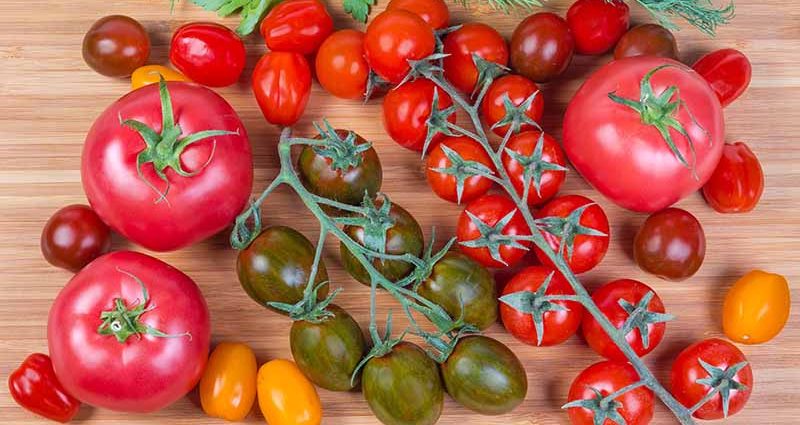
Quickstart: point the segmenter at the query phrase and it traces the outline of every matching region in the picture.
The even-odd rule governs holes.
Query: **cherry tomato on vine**
[[[305,111],[311,91],[311,72],[305,57],[297,53],[283,52],[271,52],[264,55],[257,64],[253,73],[252,87],[259,106],[266,120],[273,124],[283,126],[291,126],[299,120]]]
[[[482,235],[481,228],[498,237],[530,236],[530,229],[513,201],[508,197],[504,195],[489,194],[477,199],[469,204],[460,215],[457,224],[457,238],[461,251],[484,266],[496,268],[512,266],[520,261],[527,252],[527,248],[531,245],[530,241],[522,240],[512,240],[502,241],[493,249],[477,242]]]
[[[278,3],[261,22],[260,31],[268,48],[273,51],[295,52],[304,55],[308,55],[314,53],[328,36],[333,32],[334,24],[324,4],[318,0],[289,0]]]
[[[470,168],[478,166],[469,163],[476,163],[493,172],[494,167],[491,159],[482,146],[472,139],[465,136],[458,137],[446,137],[435,147],[431,150],[426,163],[426,175],[428,183],[434,192],[441,198],[451,202],[467,203],[485,194],[493,186],[493,182],[488,178],[469,172]],[[459,189],[459,173],[469,173],[463,175],[468,177],[464,178]],[[449,157],[453,155],[455,162]]]
[[[180,73],[169,68],[159,65],[146,65],[136,69],[131,76],[131,86],[133,90],[143,87],[150,84],[157,84],[162,78],[166,81],[190,81]]]
[[[736,143],[725,145],[720,161],[708,182],[703,187],[703,194],[709,205],[717,211],[723,213],[740,213],[752,211],[761,199],[765,185],[762,167],[758,159],[749,147],[741,141]]]
[[[691,67],[707,80],[724,108],[744,93],[750,84],[752,73],[752,66],[746,55],[736,49],[722,49],[709,53],[700,59]]]
[[[171,42],[169,55],[170,60],[177,69],[192,81],[211,87],[223,87],[231,85],[238,81],[246,64],[246,53],[244,45],[240,37],[233,31],[222,25],[214,23],[190,23],[179,28],[174,34]]]
[[[401,9],[411,12],[419,16],[434,29],[442,29],[448,26],[450,15],[449,10],[444,0],[391,0],[385,10]]]
[[[364,33],[350,29],[346,29],[335,32],[322,43],[317,53],[315,62],[316,76],[322,87],[334,96],[347,99],[363,99],[366,93],[369,71],[369,67],[364,56]]]
[[[791,294],[786,278],[780,275],[755,270],[746,274],[733,285],[727,294],[723,305],[722,322],[724,333],[733,341],[746,344],[759,344],[769,341],[778,335],[787,323],[791,308]]]
[[[407,60],[420,60],[434,53],[436,43],[433,30],[422,18],[411,12],[399,9],[385,11],[374,18],[367,28],[364,43],[366,59],[373,71],[390,83],[395,84],[401,82],[411,68]]]
[[[492,128],[492,132],[503,138],[509,130],[509,125],[493,127],[506,117],[508,112],[505,103],[506,99],[510,100],[514,107],[520,107],[527,101],[531,100],[523,112],[530,119],[537,123],[541,122],[544,108],[544,100],[537,84],[526,78],[518,75],[508,75],[495,80],[490,86],[485,95],[480,108],[481,115],[487,124]],[[524,124],[519,128],[523,131],[536,129],[532,124]]]
[[[706,243],[705,234],[699,221],[690,213],[684,210],[676,208],[669,208],[653,214],[647,218],[637,233],[634,240],[634,259],[642,270],[667,280],[680,281],[693,276],[701,266],[705,257]]]
[[[566,19],[575,42],[575,49],[577,53],[587,55],[600,55],[612,49],[628,29],[630,20],[630,13],[628,5],[623,0],[577,0],[568,10]]]
[[[383,116],[384,126],[389,136],[400,145],[408,149],[422,152],[428,132],[427,122],[431,115],[434,94],[438,92],[438,100],[439,110],[443,110],[452,106],[452,100],[449,95],[437,87],[432,81],[425,79],[419,79],[406,83],[388,92],[384,98],[383,105]],[[428,149],[441,141],[444,135],[438,133],[432,140]],[[449,121],[454,123],[456,119],[455,114],[448,116]]]
[[[139,22],[132,18],[120,15],[112,15],[100,19],[93,24],[84,37],[82,49],[83,58],[87,65],[99,74],[111,77],[126,77],[145,64],[150,54],[151,45],[147,32]]]
[[[633,28],[623,35],[617,44],[614,53],[615,59],[621,59],[626,57],[641,56],[652,56],[669,58],[678,60],[678,48],[676,40],[674,36],[668,29],[656,24],[643,24]]]
[[[89,206],[81,205],[70,205],[59,210],[48,220],[42,232],[40,243],[42,253],[46,260],[52,265],[75,272],[81,269],[95,259],[109,251],[111,244],[111,230]]]
[[[521,22],[515,30],[512,37],[510,47],[512,68],[520,74],[538,83],[548,81],[563,73],[571,61],[574,50],[574,39],[565,20],[554,13],[542,12],[530,16]]]
[[[526,131],[510,137],[502,156],[503,166],[508,174],[515,189],[521,197],[524,193],[525,178],[529,178],[528,204],[532,206],[540,205],[555,196],[566,178],[566,160],[563,151],[555,138],[547,134],[543,134],[539,131]],[[526,176],[526,169],[541,170],[541,175]],[[540,150],[536,149],[542,144]]]
[[[570,387],[568,399],[568,412],[571,424],[576,425],[596,425],[596,415],[603,413],[595,413],[592,409],[584,407],[571,405],[572,402],[579,402],[583,400],[596,400],[599,408],[598,391],[600,397],[605,397],[613,393],[639,381],[638,372],[627,362],[603,361],[594,364],[582,371],[575,379]],[[618,405],[616,411],[624,422],[628,425],[648,425],[654,416],[654,396],[652,391],[646,387],[639,387],[624,393],[613,399]],[[607,425],[616,423],[607,418],[602,424]]]
[[[485,60],[504,66],[508,65],[509,55],[508,47],[505,40],[493,27],[480,23],[466,23],[460,28],[446,36],[443,42],[443,53],[449,55],[443,59],[444,76],[449,81],[459,90],[469,95],[474,91],[479,78],[479,71],[475,63],[474,54]]]

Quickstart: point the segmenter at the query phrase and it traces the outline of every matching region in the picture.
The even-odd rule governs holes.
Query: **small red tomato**
[[[457,238],[461,251],[484,266],[498,268],[512,266],[522,259],[531,243],[525,240],[512,240],[507,237],[530,235],[530,228],[512,200],[504,195],[489,194],[477,199],[469,204],[459,217],[457,225]],[[483,236],[488,236],[497,239],[508,238],[488,245],[482,244],[478,240],[482,235],[482,229],[486,232]]]
[[[536,215],[537,221],[541,223],[543,237],[557,254],[564,239],[572,239],[572,249],[568,243],[563,249],[563,255],[572,271],[577,274],[586,272],[597,266],[604,257],[608,249],[610,237],[609,224],[607,217],[601,206],[595,203],[591,199],[578,195],[567,195],[556,198],[545,204]],[[542,264],[554,266],[542,250],[535,248],[535,253]]]
[[[530,16],[521,22],[515,30],[512,36],[510,48],[510,53],[512,68],[520,74],[538,83],[549,81],[564,72],[571,61],[574,50],[574,39],[565,20],[554,13],[542,12]]]
[[[694,417],[705,420],[721,419],[738,413],[746,404],[753,389],[753,376],[752,369],[745,356],[735,345],[720,339],[713,338],[698,342],[684,349],[674,361],[671,371],[671,392],[679,402],[688,408],[694,406],[716,387],[725,390],[720,391],[693,413]],[[728,396],[723,398],[724,393]]]
[[[503,138],[509,130],[510,126],[493,127],[507,116],[505,100],[509,99],[515,107],[519,107],[528,100],[531,100],[524,112],[526,116],[535,122],[540,123],[544,108],[544,100],[538,86],[527,78],[517,75],[507,75],[496,80],[491,84],[482,102],[480,111],[483,118],[495,134]],[[524,124],[520,127],[521,131],[533,130],[536,128],[530,124]]]
[[[607,283],[595,291],[592,295],[593,301],[614,327],[621,330],[631,316],[635,316],[637,321],[632,323],[633,327],[624,337],[640,358],[655,349],[662,340],[666,329],[666,322],[672,317],[665,314],[665,308],[659,296],[648,286],[638,281],[629,279],[622,279]],[[583,335],[591,348],[600,355],[610,360],[627,361],[626,357],[613,341],[609,337],[592,315],[585,315],[583,319],[582,328]],[[644,336],[639,325],[647,329]]]
[[[765,183],[763,171],[759,160],[746,144],[738,142],[734,144],[726,144],[720,161],[710,179],[703,188],[703,193],[706,200],[716,211],[723,213],[739,213],[752,211],[758,203],[763,193]]]
[[[669,208],[650,215],[637,233],[634,240],[634,259],[641,269],[664,279],[676,281],[682,281],[694,275],[700,268],[704,260],[706,245],[705,235],[702,227],[698,220],[690,213],[684,210],[676,208]]]
[[[523,197],[525,180],[529,180],[528,204],[532,206],[540,205],[556,195],[566,177],[566,163],[565,156],[556,139],[549,135],[536,131],[526,131],[510,137],[502,157],[503,165],[519,195]],[[525,173],[529,169],[533,174]]]
[[[296,123],[304,113],[311,92],[311,72],[308,64],[304,56],[297,53],[281,52],[271,52],[264,55],[255,67],[252,85],[259,106],[266,120],[273,124],[283,126],[290,126]]]
[[[479,71],[476,66],[473,54],[487,61],[496,63],[503,66],[507,66],[509,58],[508,48],[505,40],[493,27],[480,23],[466,23],[462,27],[446,36],[443,42],[443,53],[449,55],[443,59],[444,76],[459,90],[468,94],[473,93],[479,77]]]
[[[66,392],[55,374],[50,356],[39,353],[35,353],[28,356],[18,369],[11,372],[8,379],[9,392],[14,400],[23,408],[50,420],[66,423],[72,420],[80,409],[81,402]]]
[[[656,24],[644,24],[635,27],[626,32],[619,41],[616,46],[614,52],[614,58],[618,60],[626,57],[647,56],[663,57],[678,60],[678,50],[677,43],[674,36],[668,29]]]
[[[375,17],[367,28],[364,45],[366,59],[373,71],[388,82],[394,84],[401,82],[411,68],[407,60],[419,60],[427,57],[434,53],[436,42],[433,30],[424,20],[414,13],[399,9],[385,11]]]
[[[146,30],[139,22],[132,18],[121,15],[113,15],[102,18],[95,22],[87,32],[83,40],[82,52],[85,62],[94,70],[100,74],[111,77],[125,77],[130,75],[138,68],[145,65],[150,54],[151,44]]]
[[[437,87],[432,81],[425,79],[419,79],[404,84],[388,92],[383,101],[383,109],[384,125],[388,134],[395,142],[408,149],[422,152],[428,131],[427,122],[431,115],[434,92],[438,93],[439,99],[439,110],[448,109],[452,104],[452,98]],[[438,134],[433,139],[430,146],[434,146],[445,136]],[[456,117],[454,113],[448,118],[450,122],[455,122]]]
[[[222,87],[231,85],[238,81],[246,63],[246,51],[243,43],[237,34],[225,26],[214,23],[190,23],[181,27],[174,33],[170,47],[170,60],[177,69],[192,81],[211,87]]]
[[[81,269],[93,260],[109,251],[111,244],[111,233],[109,228],[90,207],[83,205],[70,205],[59,210],[49,219],[44,228],[41,237],[41,250],[46,260],[52,265],[75,272]]]
[[[639,377],[633,366],[626,362],[602,361],[587,368],[577,376],[570,387],[567,406],[570,422],[574,425],[594,425],[598,423],[595,415],[600,414],[587,407],[582,407],[576,404],[585,400],[594,400],[598,409],[602,409],[613,401],[619,405],[615,410],[621,417],[620,423],[624,423],[628,425],[648,425],[654,416],[654,394],[649,388],[643,386],[623,393],[612,400],[603,401],[600,397],[605,397],[639,381]],[[612,425],[617,422],[607,418],[602,425]]]
[[[261,22],[260,31],[265,40],[267,46],[271,51],[293,52],[305,55],[313,54],[323,42],[333,31],[334,26],[333,21],[324,4],[317,0],[289,0],[278,3]]]
[[[503,324],[510,333],[521,341],[531,345],[550,346],[559,344],[570,338],[577,331],[585,311],[579,303],[572,301],[546,301],[541,297],[563,295],[575,295],[574,290],[561,274],[548,267],[540,266],[530,266],[517,273],[505,286],[500,297],[500,312]],[[541,337],[537,327],[541,328]]]
[[[630,13],[628,5],[623,0],[577,0],[568,10],[566,19],[575,42],[576,53],[587,55],[600,55],[612,49],[628,29],[630,20]]]
[[[492,160],[481,145],[466,136],[446,137],[433,149],[427,159],[426,166],[426,175],[429,185],[438,196],[450,202],[467,203],[485,194],[492,187],[493,181],[469,171],[481,166],[488,170],[494,171]],[[463,181],[459,189],[459,180]],[[456,158],[455,163],[450,157]]]
[[[369,66],[365,60],[363,47],[364,33],[350,29],[346,29],[335,32],[324,41],[317,52],[315,63],[316,69],[316,76],[322,86],[330,93],[337,97],[348,99],[363,99],[366,92],[369,75]]]
[[[752,74],[752,66],[746,55],[736,49],[722,49],[708,54],[699,59],[692,68],[705,78],[710,85],[724,107],[730,104],[746,91],[750,83]]]
[[[434,29],[442,29],[448,26],[450,14],[447,6],[444,0],[391,0],[385,10],[401,9],[411,12],[419,16]]]

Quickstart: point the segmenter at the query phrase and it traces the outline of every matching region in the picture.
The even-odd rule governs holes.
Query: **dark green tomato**
[[[331,305],[326,309],[335,315],[317,324],[305,321],[296,321],[292,326],[290,334],[290,342],[293,358],[302,372],[315,384],[323,388],[333,391],[349,391],[355,387],[351,384],[351,377],[357,365],[365,355],[367,347],[361,329],[356,321],[343,309],[335,305]]]
[[[294,304],[302,300],[304,290],[308,282],[315,254],[315,248],[307,238],[292,228],[280,226],[274,226],[264,230],[245,250],[240,251],[237,261],[237,272],[240,283],[249,296],[261,305],[268,307],[268,302],[278,302]],[[317,285],[328,280],[325,264],[320,260],[315,283]],[[328,292],[328,286],[319,289],[318,298],[324,298]]]
[[[408,253],[418,257],[422,253],[424,246],[424,236],[421,228],[413,216],[400,206],[392,204],[389,214],[394,221],[394,225],[386,232],[385,254],[402,255]],[[376,258],[371,262],[378,271],[391,281],[397,281],[408,275],[413,269],[413,265],[407,262],[396,260],[383,260]],[[371,282],[368,272],[343,243],[340,243],[340,252],[343,264],[345,268],[351,276],[361,283],[369,286]],[[344,231],[360,245],[365,246],[365,236],[363,227],[353,226],[345,226]],[[376,203],[380,208],[380,201]]]
[[[488,337],[478,335],[466,337],[460,340],[455,349],[446,362],[441,365],[442,374],[448,393],[458,402],[464,406],[481,414],[496,415],[510,412],[523,401],[527,393],[527,379],[525,370],[519,360],[511,350],[500,342]]]
[[[462,253],[454,252],[449,252],[434,265],[431,275],[419,286],[418,293],[427,299],[441,306],[454,319],[460,318],[463,310],[463,318],[465,322],[476,326],[483,331],[497,320],[498,303],[494,278],[488,270]]]
[[[417,345],[407,342],[401,342],[386,356],[369,359],[364,368],[362,378],[362,390],[365,398],[373,413],[384,425],[431,425],[436,423],[442,411],[444,394],[437,364]]]

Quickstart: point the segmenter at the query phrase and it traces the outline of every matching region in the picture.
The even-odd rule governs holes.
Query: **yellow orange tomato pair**
[[[162,76],[167,81],[188,81],[190,80],[180,73],[164,66],[158,65],[147,65],[136,69],[131,76],[131,85],[133,90],[143,87],[147,85],[159,82]]]
[[[748,273],[736,282],[726,295],[723,308],[723,330],[730,339],[737,342],[747,344],[759,344],[769,341],[779,334],[788,320],[791,306],[789,286],[786,279],[779,275],[756,270]]]

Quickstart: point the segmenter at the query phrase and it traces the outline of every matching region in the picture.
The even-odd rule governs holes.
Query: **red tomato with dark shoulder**
[[[401,9],[411,12],[419,16],[434,29],[442,29],[448,26],[450,16],[448,7],[444,0],[391,0],[385,10]]]
[[[48,220],[42,232],[40,243],[42,254],[49,263],[55,266],[76,272],[98,257],[108,252],[111,247],[111,233],[109,228],[90,207],[83,205],[71,205],[60,209]]]
[[[266,120],[274,125],[285,126],[294,125],[302,116],[305,111],[310,96],[312,80],[310,67],[305,57],[301,54],[288,52],[271,52],[264,55],[257,64],[253,73],[252,87],[259,106]]]
[[[461,251],[476,261],[487,267],[499,268],[512,266],[520,261],[524,257],[531,242],[524,240],[520,240],[515,243],[504,242],[499,244],[495,253],[490,247],[478,246],[470,246],[481,237],[481,227],[490,227],[493,234],[501,237],[518,236],[530,236],[530,230],[524,218],[512,200],[504,195],[489,194],[477,199],[469,204],[459,217],[457,225],[457,238]]]
[[[400,145],[408,149],[421,152],[428,133],[428,127],[427,122],[431,115],[434,92],[439,94],[438,110],[443,110],[452,106],[452,99],[447,93],[437,87],[432,81],[425,79],[418,79],[406,83],[388,92],[384,98],[383,105],[383,116],[384,126],[388,135]],[[438,133],[431,142],[429,148],[440,142],[444,136]],[[451,122],[456,122],[456,117],[454,113],[447,119]]]
[[[376,74],[392,84],[399,84],[411,69],[408,60],[419,60],[427,57],[434,53],[436,42],[433,30],[422,18],[411,12],[402,9],[386,10],[374,18],[367,28],[364,45],[366,59],[372,69]]]
[[[722,106],[727,106],[743,94],[749,86],[752,75],[752,66],[746,55],[736,49],[722,49],[710,53],[699,59],[692,67],[696,71],[707,81],[719,99]]]
[[[467,23],[445,37],[443,43],[443,53],[449,55],[443,59],[444,77],[459,90],[469,95],[473,93],[479,77],[479,71],[475,63],[474,54],[487,61],[496,63],[502,66],[508,66],[509,54],[507,43],[497,30],[485,24],[479,23]]]
[[[752,211],[758,203],[763,193],[765,183],[763,170],[757,157],[743,141],[732,144],[726,144],[723,150],[723,155],[716,169],[709,180],[703,188],[703,193],[706,200],[716,211],[723,213],[739,213]]]
[[[431,150],[426,163],[426,175],[428,183],[434,192],[441,198],[451,202],[462,203],[467,203],[485,194],[493,186],[493,182],[488,178],[473,174],[463,179],[461,190],[459,187],[459,172],[466,172],[471,167],[476,167],[475,163],[493,171],[494,167],[491,159],[482,146],[472,139],[465,136],[458,137],[447,137]],[[456,163],[451,159],[451,155],[455,155]]]
[[[502,163],[517,193],[523,197],[525,186],[525,179],[529,178],[528,204],[532,206],[540,205],[556,195],[566,178],[566,158],[557,140],[548,134],[543,134],[539,131],[525,131],[510,137],[502,156]],[[540,175],[526,176],[526,169],[540,170]]]
[[[518,75],[506,75],[496,80],[491,84],[484,97],[480,109],[481,115],[497,136],[504,137],[509,130],[509,125],[493,127],[507,116],[505,101],[507,97],[515,107],[519,107],[529,99],[531,100],[524,112],[527,117],[537,123],[541,123],[544,107],[544,100],[537,84],[526,78]],[[535,130],[534,126],[530,124],[524,124],[520,127],[521,131]]]
[[[364,33],[350,29],[345,29],[336,32],[331,35],[323,42],[318,51],[315,59],[316,77],[323,88],[336,97],[355,100],[365,98],[370,71],[364,55]]]
[[[572,59],[574,51],[574,40],[566,21],[555,13],[541,12],[532,15],[523,20],[517,27],[512,36],[510,44],[510,59],[512,68],[518,73],[538,83],[547,82],[562,74],[566,70]]]
[[[289,0],[278,3],[261,22],[260,31],[268,48],[273,51],[292,52],[307,55],[314,53],[328,36],[333,32],[334,24],[324,4],[318,0]]]
[[[576,0],[568,10],[566,19],[575,42],[575,49],[577,53],[587,55],[600,55],[612,49],[628,29],[630,20],[630,13],[628,5],[623,0]]]
[[[197,285],[186,275],[164,262],[143,254],[127,251],[118,251],[97,259],[75,276],[61,291],[51,307],[48,323],[48,343],[55,373],[66,391],[87,404],[116,411],[144,413],[157,411],[171,404],[191,391],[201,378],[208,356],[210,340],[210,320],[206,303]]]
[[[232,85],[238,81],[246,64],[246,51],[243,43],[237,34],[225,26],[214,23],[190,23],[181,27],[174,33],[170,47],[170,60],[177,69],[192,81],[211,87],[222,87]]]
[[[605,397],[640,380],[638,374],[630,364],[625,362],[603,361],[594,364],[582,371],[574,380],[569,391],[568,399],[569,403],[587,400],[594,400],[599,407],[601,397]],[[627,425],[648,425],[654,417],[654,394],[648,387],[638,387],[606,402],[614,402],[618,405],[616,410]],[[569,406],[568,411],[571,424],[576,425],[595,425],[595,412],[587,407]],[[613,425],[614,421],[606,419],[603,425]]]
[[[112,229],[145,248],[157,251],[176,250],[209,237],[226,228],[244,208],[251,194],[253,175],[251,150],[245,127],[231,106],[219,95],[204,87],[184,82],[166,82],[162,92],[160,83],[149,85],[132,92],[115,102],[97,118],[86,138],[82,155],[81,172],[82,184],[92,208]]]

